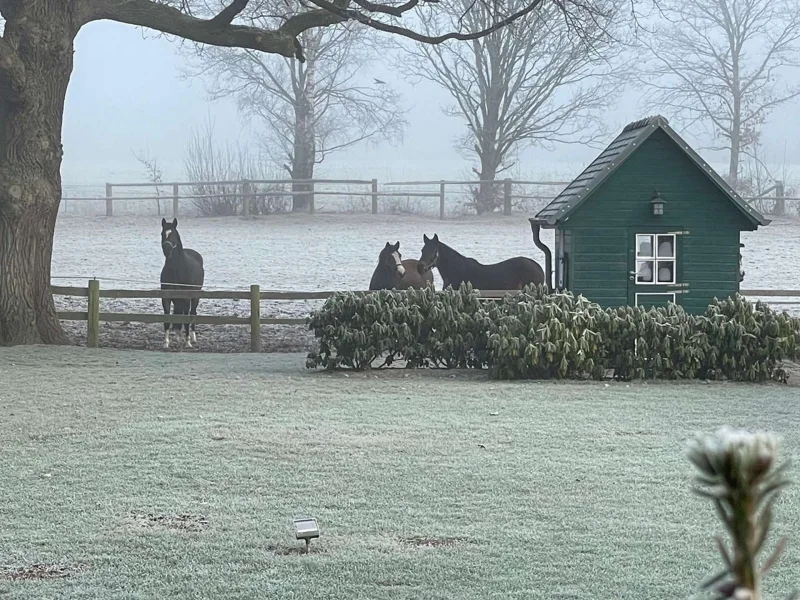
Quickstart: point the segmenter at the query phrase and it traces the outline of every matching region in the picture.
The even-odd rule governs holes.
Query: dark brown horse
[[[421,288],[427,285],[433,286],[433,276],[430,270],[424,271],[420,262],[413,259],[402,260],[399,250],[399,240],[394,246],[387,242],[379,257],[378,263],[370,281],[369,290],[390,289],[398,289]]]
[[[518,290],[529,284],[541,284],[545,282],[545,273],[538,263],[526,257],[515,257],[497,263],[485,265],[472,258],[466,257],[440,241],[436,233],[431,239],[423,235],[424,244],[420,260],[425,271],[436,267],[443,279],[443,287],[451,286],[456,289],[464,282],[470,282],[474,288],[481,290]]]
[[[197,251],[184,247],[180,236],[177,230],[177,217],[170,223],[162,218],[161,245],[166,260],[161,272],[161,289],[166,290],[201,290],[204,282],[204,269],[203,258]],[[173,315],[197,315],[197,309],[199,302],[199,298],[172,298],[161,299],[165,316],[170,314],[171,304],[174,308]],[[192,347],[192,341],[197,342],[195,324],[191,322],[191,339],[190,335],[190,324],[185,322],[184,327],[186,347]],[[169,348],[169,334],[170,324],[164,322],[164,347]],[[172,329],[179,332],[181,328],[181,323],[173,323]]]

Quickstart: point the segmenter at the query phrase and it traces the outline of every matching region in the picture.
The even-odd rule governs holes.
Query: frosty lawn
[[[428,372],[335,375],[305,372],[303,356],[199,355],[36,347],[0,349],[0,590],[15,598],[431,598],[476,599],[499,598],[687,598],[720,564],[711,536],[722,531],[709,503],[688,492],[694,470],[684,455],[683,441],[697,430],[712,431],[720,424],[773,430],[784,437],[781,456],[798,460],[800,415],[797,387],[720,384],[607,384],[496,383],[475,374]],[[774,532],[791,536],[789,548],[767,580],[768,598],[800,584],[800,493],[794,484],[778,503]],[[305,557],[291,534],[291,517],[308,513],[319,518],[323,534]],[[53,569],[49,579],[22,579],[37,564],[66,568],[70,576]],[[790,475],[800,482],[800,465]]]

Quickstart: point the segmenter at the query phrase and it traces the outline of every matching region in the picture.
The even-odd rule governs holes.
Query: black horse
[[[414,259],[402,260],[399,250],[399,240],[394,246],[387,242],[379,256],[378,264],[373,273],[369,286],[369,290],[392,289],[402,290],[412,288],[418,289],[434,285],[434,279],[430,270],[423,270],[421,263]]]
[[[498,263],[485,265],[472,258],[466,257],[440,241],[436,233],[432,239],[423,234],[424,244],[420,259],[425,271],[437,267],[443,280],[443,288],[450,286],[456,289],[464,282],[470,282],[475,289],[490,290],[519,290],[529,284],[541,284],[545,282],[545,273],[538,263],[526,257],[514,257]]]
[[[162,218],[161,244],[165,259],[160,278],[162,290],[201,290],[204,282],[204,269],[202,256],[195,250],[184,248],[177,227],[178,223],[176,217],[170,224]],[[196,315],[199,302],[199,298],[184,299],[180,298],[170,299],[166,298],[161,300],[165,315],[170,314],[170,304],[174,305],[173,315],[183,315],[187,314]],[[185,322],[184,329],[187,347],[192,347],[192,341],[197,342],[195,324],[191,322],[191,341],[189,332],[190,324]],[[169,323],[164,323],[164,330],[165,334],[164,347],[169,348]],[[178,332],[181,328],[181,323],[173,323],[172,328]]]

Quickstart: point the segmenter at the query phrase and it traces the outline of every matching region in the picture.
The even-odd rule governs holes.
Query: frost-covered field
[[[465,217],[443,221],[427,217],[358,214],[352,215],[298,215],[286,214],[245,220],[237,218],[179,218],[179,228],[185,245],[203,253],[206,267],[206,289],[245,289],[257,282],[263,290],[366,290],[379,253],[386,242],[400,241],[403,258],[419,258],[423,234],[438,234],[441,240],[481,262],[492,262],[520,254],[543,262],[543,256],[533,244],[527,216],[477,218]],[[62,215],[57,223],[52,273],[55,284],[85,286],[88,278],[99,277],[103,288],[157,289],[163,260],[160,248],[160,219],[156,217],[75,217]],[[777,219],[759,232],[743,234],[745,278],[743,288],[800,289],[800,220]],[[162,325],[120,324],[101,324],[101,345],[140,348],[160,348],[163,341]],[[197,326],[201,351],[240,351],[248,349],[249,332],[245,326]],[[265,327],[265,349],[305,349],[311,338],[301,327]],[[263,302],[262,313],[266,316],[305,316],[321,302]],[[161,312],[160,300],[103,300],[100,310],[120,312]],[[199,314],[249,315],[248,302],[201,300]],[[56,297],[59,308],[77,310],[85,305],[85,299]],[[67,328],[76,343],[85,343],[85,324],[67,323]],[[552,248],[553,231],[544,231],[542,240]],[[442,280],[435,274],[438,289]]]
[[[712,432],[722,424],[774,432],[783,438],[779,456],[797,465],[800,453],[797,389],[776,384],[684,383],[516,383],[487,381],[485,373],[421,370],[370,374],[314,373],[303,370],[303,355],[163,355],[145,352],[30,346],[0,349],[2,403],[0,473],[0,598],[22,600],[65,598],[205,600],[256,598],[267,600],[509,600],[698,598],[699,585],[722,566],[712,535],[724,532],[710,501],[690,493],[693,468],[684,456],[684,442],[697,431]],[[800,491],[796,482],[781,494],[764,554],[771,552],[780,536],[789,535],[789,546],[765,579],[765,598],[785,598],[800,574]],[[322,534],[306,557],[292,534],[291,518],[309,514],[318,518]],[[18,572],[38,574],[51,564],[62,568],[65,577],[20,579]],[[797,482],[798,467],[792,466],[788,477]]]

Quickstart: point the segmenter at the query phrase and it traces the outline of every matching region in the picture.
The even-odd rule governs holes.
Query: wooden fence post
[[[98,348],[100,298],[99,293],[100,282],[96,278],[88,281],[88,298],[87,307],[88,311],[87,326],[87,346],[90,348]]]
[[[251,187],[249,181],[245,180],[242,183],[242,199],[243,203],[242,214],[244,217],[248,217],[250,213]]]
[[[250,287],[250,323],[251,351],[256,353],[261,352],[262,345],[261,340],[261,325],[260,302],[260,289],[259,285],[255,284]]]
[[[371,192],[372,190],[371,200],[372,198],[372,213],[373,215],[378,213],[378,184],[377,179],[372,179],[371,185],[372,185]]]
[[[781,216],[785,215],[785,189],[783,181],[776,181],[775,188],[775,193],[776,199],[774,211],[776,215]]]
[[[440,185],[439,204],[440,202],[439,211],[439,216],[440,220],[444,220],[445,216],[445,182],[441,180]]]
[[[309,210],[310,214],[315,214],[315,199],[314,184],[313,182],[309,184],[309,185],[311,193],[310,196],[310,201]]]
[[[113,201],[112,197],[113,191],[113,185],[109,183],[106,183],[106,216],[110,217],[113,216]]]
[[[512,184],[512,180],[509,178],[504,179],[503,193],[504,211],[504,215],[508,216],[511,215],[511,211],[512,205],[511,200]]]
[[[172,214],[173,218],[177,218],[179,211],[179,188],[178,184],[173,184],[173,196],[172,201],[173,199]]]

